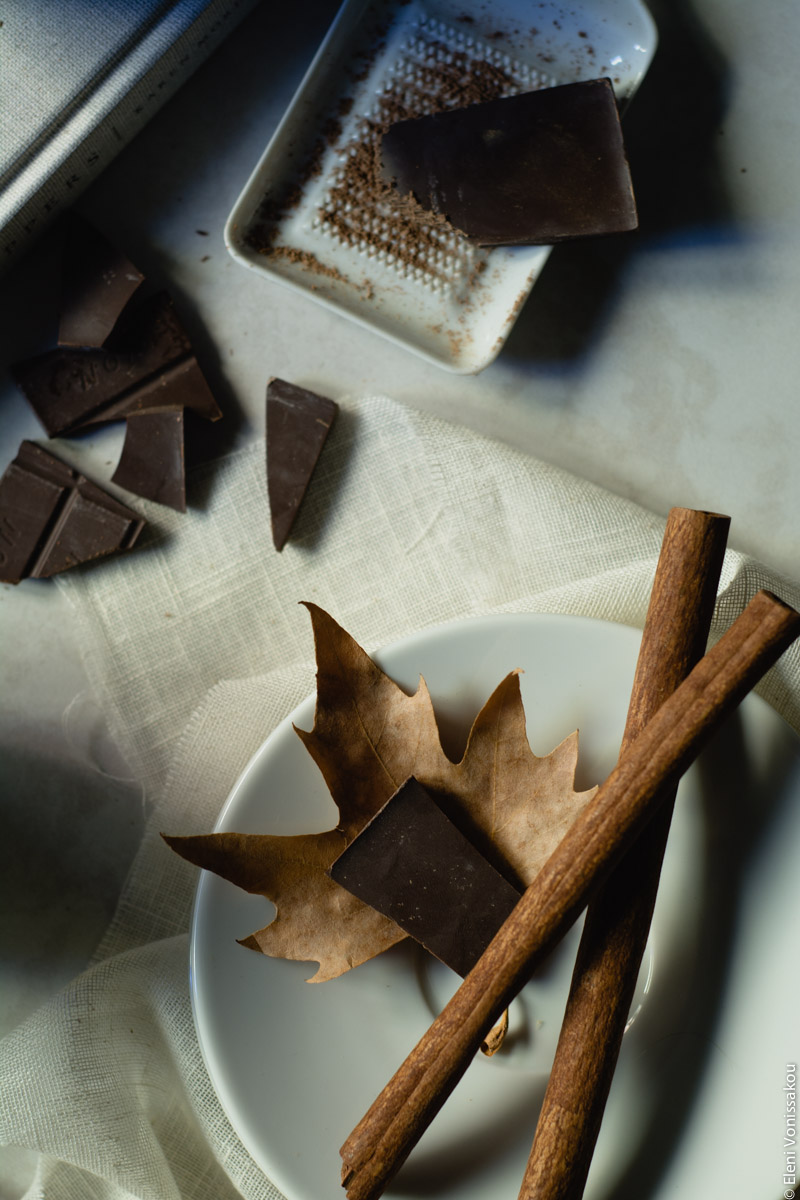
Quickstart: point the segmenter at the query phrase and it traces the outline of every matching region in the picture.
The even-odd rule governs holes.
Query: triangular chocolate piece
[[[381,156],[384,177],[393,182],[403,196],[411,192],[422,207],[445,218],[479,245],[551,244],[568,239],[629,231],[637,227],[638,219],[613,86],[606,78],[538,90],[404,121],[391,126],[382,139]]]
[[[142,518],[92,482],[34,443],[24,440],[17,455],[0,480],[0,581],[15,584],[26,578],[48,577],[77,564],[132,547],[145,524]]]
[[[338,412],[338,405],[331,400],[277,378],[273,378],[268,383],[266,407],[267,453],[267,480],[273,540],[276,550],[282,550],[288,538],[325,442]]]
[[[332,865],[328,872],[333,880],[391,920],[457,973],[465,977],[520,899],[520,894],[454,825],[423,786],[412,776],[403,784]]]
[[[129,415],[126,424],[126,434],[121,456],[111,481],[142,497],[168,506],[180,512],[186,512],[184,434],[184,410],[167,410],[143,412]]]
[[[81,347],[101,347],[109,336],[127,302],[144,280],[144,276],[127,257],[84,219],[72,212],[64,220],[62,255],[61,298],[58,346]]]

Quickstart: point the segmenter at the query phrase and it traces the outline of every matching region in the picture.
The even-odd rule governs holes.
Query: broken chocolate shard
[[[542,89],[401,122],[389,128],[382,139],[382,172],[404,196],[410,192],[424,208],[443,217],[479,245],[553,244],[566,239],[626,232],[637,228],[638,217],[613,87],[607,78]]]
[[[213,421],[222,415],[194,356],[189,338],[166,291],[127,308],[105,345],[99,349],[57,349],[12,366],[11,373],[51,437],[127,417],[132,413],[158,409],[187,407]]]
[[[79,347],[100,347],[105,343],[127,303],[145,278],[123,253],[87,222],[73,212],[64,219],[60,316],[58,335],[58,346]]]
[[[0,581],[15,584],[26,578],[48,577],[75,565],[133,547],[145,523],[140,516],[82,475],[31,441],[23,441],[17,455],[0,480]]]
[[[184,435],[184,409],[176,410],[158,410],[130,414],[127,419],[125,439],[121,456],[111,481],[140,496],[182,512],[186,511]]]
[[[519,900],[520,894],[488,861],[454,825],[423,786],[413,776],[406,781],[330,867],[329,874],[335,882],[395,922],[433,954],[463,977],[468,973]]]
[[[266,411],[267,449],[267,480],[273,542],[278,551],[283,549],[308,488],[313,473],[338,411],[338,406],[332,400],[274,377],[268,383]]]

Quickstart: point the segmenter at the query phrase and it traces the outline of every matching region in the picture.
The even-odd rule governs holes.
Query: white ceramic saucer
[[[795,865],[800,844],[800,752],[797,738],[763,702],[751,696],[682,783],[649,947],[586,1193],[587,1200],[714,1195],[723,1186],[727,1200],[780,1194],[784,1065],[797,1055],[797,969],[790,912],[797,913]],[[408,941],[328,984],[307,984],[315,966],[265,958],[237,945],[236,940],[268,922],[273,906],[205,873],[198,887],[191,942],[192,993],[198,1036],[213,1084],[245,1147],[290,1200],[339,1199],[339,1146],[459,981]],[[411,691],[425,674],[449,751],[460,750],[469,725],[490,692],[509,670],[520,666],[529,740],[536,754],[545,754],[576,727],[581,731],[577,787],[601,781],[616,761],[639,643],[637,630],[585,619],[535,615],[511,615],[461,622],[423,632],[375,656],[392,677]],[[518,1194],[563,1009],[578,933],[576,929],[514,1005],[508,1052],[474,1063],[397,1178],[391,1196],[474,1200]],[[312,727],[313,695],[284,721],[256,754],[222,809],[217,829],[288,834],[330,828],[337,816],[320,776],[290,725]]]

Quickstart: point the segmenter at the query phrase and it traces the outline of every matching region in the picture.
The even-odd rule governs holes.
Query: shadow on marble
[[[51,745],[42,729],[23,728],[12,743],[3,746],[0,761],[0,790],[4,797],[4,836],[0,841],[0,993],[4,999],[0,1011],[0,1033],[6,1033],[85,968],[113,914],[121,888],[145,828],[140,787],[70,760],[54,730]]]

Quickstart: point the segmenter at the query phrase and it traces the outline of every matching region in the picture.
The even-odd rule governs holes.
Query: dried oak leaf
[[[307,603],[313,626],[317,667],[317,698],[312,731],[294,728],[320,770],[340,815],[337,828],[312,835],[279,836],[224,833],[164,839],[182,857],[276,903],[277,915],[272,922],[243,940],[242,944],[272,956],[320,963],[312,982],[330,979],[378,954],[406,936],[400,928],[333,882],[326,873],[329,866],[408,777],[413,773],[489,860],[515,883],[528,885],[595,790],[575,792],[574,785],[578,733],[573,733],[545,757],[537,757],[529,747],[517,671],[505,678],[476,716],[462,760],[455,764],[443,752],[430,695],[422,677],[414,695],[406,694],[322,608]]]

